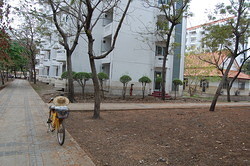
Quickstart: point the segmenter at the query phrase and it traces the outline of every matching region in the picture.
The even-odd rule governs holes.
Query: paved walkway
[[[205,108],[209,109],[211,102],[207,103],[102,103],[101,106],[101,111],[120,110],[149,110],[162,109],[166,109],[183,108],[181,109],[190,108]],[[71,103],[69,106],[70,110],[75,111],[92,111],[94,107],[94,104],[92,103]],[[219,102],[216,104],[216,108],[221,107],[246,107],[250,112],[250,101],[248,102],[230,102],[232,103],[224,102]]]
[[[57,143],[56,133],[47,133],[47,126],[46,122],[48,114],[48,107],[31,87],[27,81],[23,80],[15,80],[2,90],[0,92],[0,166],[56,166],[54,165],[63,166],[73,165],[76,166],[94,166],[94,164],[91,160],[70,135],[66,133],[65,145],[61,146]]]

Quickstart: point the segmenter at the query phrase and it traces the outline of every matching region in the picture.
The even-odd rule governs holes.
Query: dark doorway
[[[161,87],[161,82],[157,82],[157,78],[161,78],[162,74],[160,71],[155,71],[154,76],[154,90],[156,90],[160,91]]]

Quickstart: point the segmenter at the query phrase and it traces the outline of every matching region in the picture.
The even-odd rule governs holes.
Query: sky
[[[229,0],[191,0],[190,7],[190,11],[192,12],[194,16],[192,18],[188,18],[187,22],[187,26],[188,28],[191,27],[202,24],[208,22],[208,20],[207,15],[208,15],[207,11],[209,11],[213,12],[213,8],[214,9],[216,4],[224,2],[225,4],[229,3]]]

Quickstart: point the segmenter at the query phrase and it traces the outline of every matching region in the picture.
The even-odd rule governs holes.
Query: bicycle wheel
[[[57,139],[59,144],[62,145],[64,144],[65,136],[65,129],[64,125],[63,120],[60,120],[59,126],[57,130]]]
[[[52,115],[50,115],[49,120],[50,118],[50,122],[47,122],[48,126],[48,131],[53,132],[55,129],[56,128],[52,126]]]

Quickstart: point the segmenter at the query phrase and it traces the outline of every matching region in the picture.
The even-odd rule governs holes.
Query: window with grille
[[[156,47],[156,51],[155,56],[164,56],[165,54],[165,47],[157,46]]]
[[[158,4],[160,5],[169,3],[168,2],[168,0],[158,0]]]
[[[239,81],[238,86],[239,90],[244,90],[245,88],[245,82],[243,81]]]

